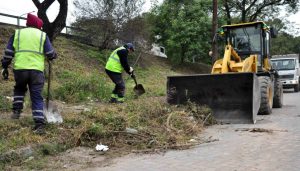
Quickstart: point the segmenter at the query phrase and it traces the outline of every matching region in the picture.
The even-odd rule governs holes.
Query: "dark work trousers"
[[[16,84],[15,83],[14,92],[13,110],[17,110],[22,111],[25,94],[27,90],[27,86],[29,88],[31,101],[32,103],[32,112],[35,123],[45,123],[45,119],[43,111],[43,98],[41,94],[43,89],[44,83],[44,73],[40,71],[36,70],[14,70],[14,76]]]
[[[105,70],[107,74],[114,83],[115,85],[115,87],[112,93],[117,95],[119,98],[123,98],[125,93],[125,84],[123,80],[122,75],[121,73],[118,73],[107,70]]]

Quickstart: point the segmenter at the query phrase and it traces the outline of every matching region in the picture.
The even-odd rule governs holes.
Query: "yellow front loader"
[[[194,102],[200,104],[206,104],[212,109],[214,117],[219,121],[225,123],[255,123],[257,114],[270,114],[272,111],[272,107],[276,107],[280,108],[282,105],[282,86],[278,78],[277,72],[271,68],[270,59],[270,43],[271,38],[276,36],[274,30],[269,28],[263,21],[222,26],[220,33],[226,43],[223,58],[216,61],[212,68],[211,74],[202,74],[179,76],[169,76],[167,83],[167,101],[171,104],[182,104],[188,101]]]

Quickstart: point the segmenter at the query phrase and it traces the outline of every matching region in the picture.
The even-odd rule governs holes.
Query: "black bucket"
[[[257,76],[253,73],[230,73],[226,74],[203,74],[184,76],[169,76],[167,82],[167,101],[171,104],[185,104],[188,100],[197,104],[208,105],[211,109],[216,120],[225,123],[255,123],[257,114],[260,106],[260,90]]]

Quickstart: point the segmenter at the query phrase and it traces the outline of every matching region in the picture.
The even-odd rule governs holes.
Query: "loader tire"
[[[282,84],[280,80],[276,79],[274,85],[274,93],[273,104],[273,108],[281,108],[283,104],[283,89]]]
[[[259,79],[260,88],[261,92],[261,100],[260,107],[258,113],[262,115],[267,115],[272,113],[273,99],[273,86],[270,78],[266,76],[260,76]]]

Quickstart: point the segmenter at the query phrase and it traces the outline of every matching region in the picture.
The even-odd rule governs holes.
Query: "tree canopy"
[[[135,41],[135,35],[133,35],[133,32],[139,32],[134,29],[138,26],[133,27],[129,27],[132,29],[126,29],[125,26],[128,28],[133,21],[137,21],[137,17],[140,15],[142,7],[144,0],[75,0],[74,4],[76,8],[76,21],[73,26],[79,27],[85,29],[95,38],[98,43],[100,49],[105,49],[110,47],[117,41]],[[130,36],[124,36],[124,34],[132,35]],[[125,30],[129,32],[124,33]],[[125,40],[120,39],[124,38]]]
[[[211,5],[211,1],[184,0],[186,1],[165,0],[161,6],[157,6],[152,12],[153,34],[156,38],[156,42],[160,43],[166,47],[168,56],[174,61],[177,62],[191,61],[196,59],[205,61],[210,60],[207,54],[210,48],[209,42],[211,37],[211,20],[209,17]]]
[[[222,10],[224,11],[224,15],[228,24],[231,24],[233,22],[249,22],[259,20],[264,20],[272,18],[278,16],[279,13],[281,9],[285,8],[287,13],[290,13],[298,11],[298,6],[299,0],[238,0],[240,1],[234,0],[221,0],[223,1]]]

